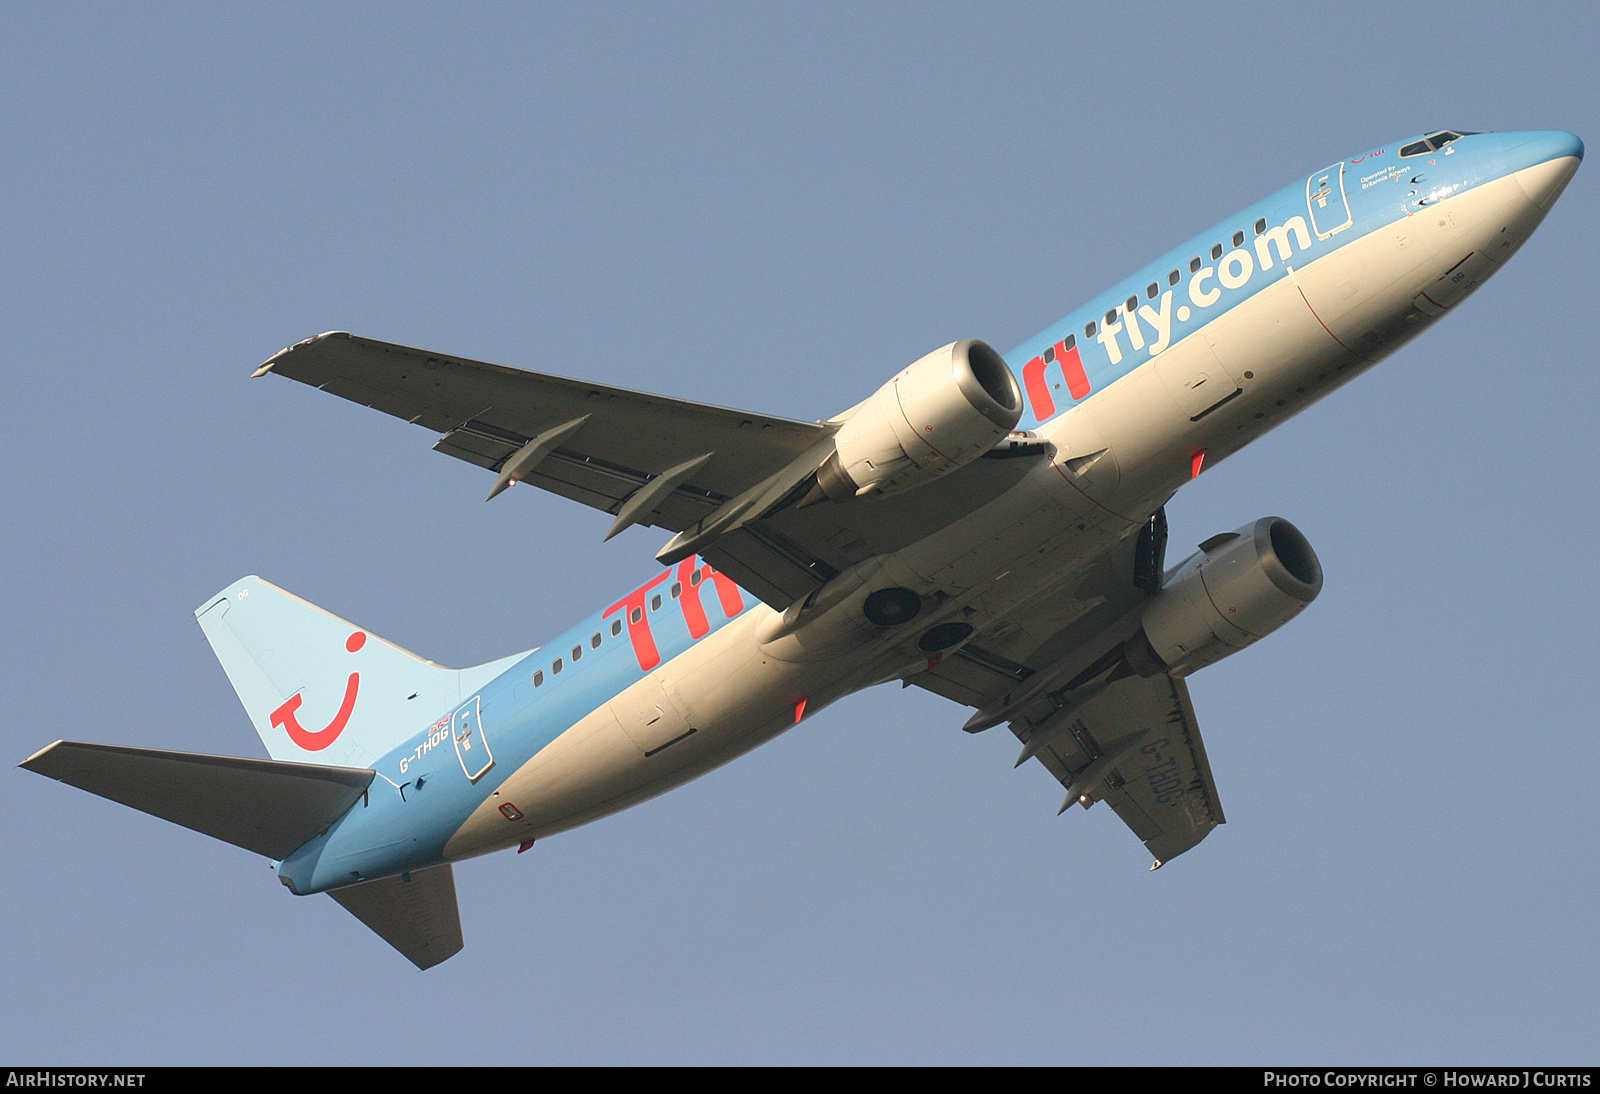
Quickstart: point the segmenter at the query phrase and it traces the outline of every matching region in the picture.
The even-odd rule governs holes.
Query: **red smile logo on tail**
[[[319,751],[328,747],[337,739],[346,727],[354,708],[359,688],[359,673],[351,672],[348,678],[344,698],[338,711],[331,722],[321,730],[308,731],[298,723],[296,713],[302,702],[301,694],[294,694],[270,715],[271,723],[285,731],[295,745],[306,751]],[[360,630],[350,635],[345,644],[348,652],[355,653],[364,646],[367,636]]]

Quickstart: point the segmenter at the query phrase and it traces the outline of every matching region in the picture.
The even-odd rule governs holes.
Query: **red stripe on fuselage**
[[[628,634],[641,670],[648,672],[660,664],[661,658],[650,628],[646,596],[649,590],[667,580],[671,572],[663,572],[603,612],[603,618],[608,617],[620,610],[624,611]],[[638,619],[636,623],[634,609],[638,609]]]
[[[708,567],[704,568],[715,584],[723,611],[728,618],[732,618],[740,613],[744,608],[741,593],[735,582],[721,573]]]
[[[678,581],[681,586],[680,601],[691,638],[697,640],[710,632],[710,625],[700,597],[701,587],[699,582],[695,580],[696,574],[697,558],[692,556],[680,563],[677,571]]]
[[[693,557],[680,564],[677,570],[679,588],[677,598],[682,609],[691,638],[697,640],[710,632],[711,626],[700,595],[707,578],[714,583],[723,612],[730,620],[744,610],[741,592],[734,582],[708,565],[699,567],[700,583],[693,582],[699,560]],[[623,610],[629,638],[642,671],[649,672],[662,662],[649,622],[648,593],[673,575],[669,570],[657,576],[606,610],[601,618],[607,618]]]
[[[1056,407],[1045,373],[1052,362],[1060,367],[1072,399],[1079,402],[1091,392],[1091,386],[1081,361],[1080,353],[1076,346],[1068,348],[1063,340],[1053,347],[1053,361],[1046,361],[1043,356],[1035,357],[1023,369],[1024,385],[1036,419],[1041,422],[1055,415]]]

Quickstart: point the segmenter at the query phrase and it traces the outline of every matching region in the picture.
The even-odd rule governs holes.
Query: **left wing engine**
[[[955,342],[924,356],[895,376],[852,412],[835,437],[835,450],[817,472],[819,491],[836,500],[889,495],[921,485],[978,459],[1014,430],[1022,413],[1021,389],[1003,358],[987,344],[971,339]]]

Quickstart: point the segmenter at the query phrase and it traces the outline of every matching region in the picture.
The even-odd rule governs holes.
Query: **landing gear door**
[[[457,710],[452,717],[452,735],[457,755],[463,770],[470,781],[475,782],[495,763],[481,721],[481,697],[474,697],[471,701]]]
[[[1346,164],[1342,161],[1310,176],[1307,181],[1307,201],[1313,229],[1320,241],[1352,225],[1352,217],[1345,190],[1343,177]]]

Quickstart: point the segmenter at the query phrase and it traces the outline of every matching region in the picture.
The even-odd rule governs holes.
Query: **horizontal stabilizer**
[[[391,877],[333,890],[328,894],[420,969],[431,968],[463,949],[463,944],[452,867],[447,863]]]
[[[375,774],[372,770],[176,752],[131,747],[58,741],[32,756],[19,766],[276,860],[284,858],[338,819],[363,795]]]

